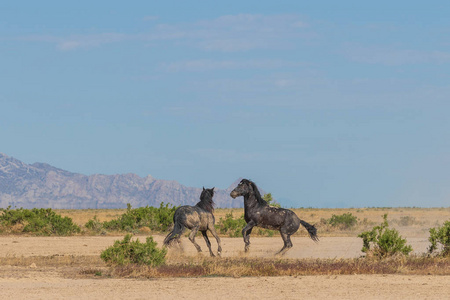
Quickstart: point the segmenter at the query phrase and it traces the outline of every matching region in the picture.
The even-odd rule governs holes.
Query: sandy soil
[[[62,278],[55,272],[39,272],[22,270],[23,278],[0,278],[0,285],[2,299],[303,299],[448,299],[450,277],[418,276],[368,275],[336,276],[265,277],[235,278],[190,278],[147,280],[105,279],[70,279]]]
[[[40,256],[63,255],[99,255],[105,249],[113,244],[115,240],[122,239],[122,236],[86,236],[64,237],[37,237],[15,236],[0,236],[0,257],[11,256]],[[294,247],[286,253],[285,258],[352,258],[361,256],[362,239],[355,237],[325,237],[321,238],[319,243],[315,243],[311,239],[304,237],[293,237],[292,240]],[[283,245],[281,237],[251,237],[250,257],[272,257]],[[243,255],[244,245],[242,238],[225,238],[221,238],[223,251],[222,257],[233,257]],[[426,237],[414,237],[406,239],[413,248],[416,253],[424,253],[429,245],[429,243]],[[185,255],[197,255],[195,248],[187,238],[182,238],[182,244],[183,250]],[[204,241],[202,237],[197,237],[196,241],[202,247],[204,255],[209,255]],[[154,239],[160,246],[164,238],[162,235],[153,235]],[[213,251],[217,252],[217,242],[212,238],[211,240]],[[145,241],[145,235],[136,237],[143,242]],[[169,254],[180,250],[176,248],[170,249]]]
[[[234,278],[189,278],[142,280],[122,279],[78,279],[67,275],[67,270],[53,267],[34,265],[27,267],[20,267],[0,264],[0,287],[2,299],[189,299],[302,299],[446,299],[450,292],[450,276],[422,276],[376,275],[274,277]],[[22,257],[62,255],[98,255],[122,236],[38,237],[12,236],[1,236],[0,241],[0,262],[8,257]],[[286,258],[346,258],[357,257],[361,255],[362,242],[360,238],[346,237],[325,237],[317,244],[305,237],[293,237],[294,248],[287,253]],[[261,237],[251,237],[251,257],[270,257],[282,247],[281,237],[265,238]],[[243,242],[241,238],[222,238],[223,257],[242,256]],[[426,237],[407,238],[417,253],[425,252],[428,242]],[[183,246],[185,256],[197,255],[194,246],[184,237]],[[203,255],[208,255],[202,238],[198,238],[198,242],[204,250]],[[161,244],[163,236],[153,236],[157,242]],[[175,254],[180,249],[171,249],[168,257]],[[218,249],[216,243],[212,240],[214,250]],[[145,240],[145,236],[139,236],[140,241]]]

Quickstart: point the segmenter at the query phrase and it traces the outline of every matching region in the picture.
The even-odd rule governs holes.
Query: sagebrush
[[[118,218],[108,221],[101,222],[95,217],[86,223],[85,227],[98,232],[103,230],[114,231],[136,232],[143,227],[147,227],[153,231],[163,232],[168,230],[173,224],[173,216],[177,207],[169,204],[165,204],[162,202],[158,208],[149,206],[137,208],[132,208],[130,204],[127,204],[127,211]]]
[[[388,228],[387,213],[383,217],[383,222],[378,226],[373,227],[372,231],[367,231],[360,234],[357,236],[363,239],[363,245],[362,252],[381,258],[394,255],[394,254],[401,253],[407,256],[412,251],[412,247],[410,245],[406,245],[406,240],[402,238],[399,234],[397,230]]]
[[[266,193],[268,194],[264,194],[264,196],[262,198],[270,205],[276,207],[281,207],[281,205],[274,199],[273,198],[271,193]]]
[[[333,214],[332,217],[326,222],[329,224],[333,227],[336,227],[342,229],[349,229],[355,226],[358,222],[358,218],[351,213],[349,212],[350,213],[345,213],[341,215],[337,215]]]
[[[436,228],[432,228],[429,230],[430,234],[429,240],[431,244],[428,250],[430,254],[435,253],[433,252],[438,252],[438,255],[446,256],[450,256],[450,221],[446,221],[443,225]],[[438,250],[440,246],[441,250],[440,253]]]
[[[16,209],[12,209],[9,205],[6,209],[0,208],[0,231],[4,232],[23,233],[31,233],[37,235],[61,235],[59,236],[70,235],[82,232],[79,226],[73,223],[72,219],[68,217],[62,217],[49,208],[46,209],[42,208],[25,209],[21,208]]]
[[[220,218],[216,225],[216,229],[219,233],[228,235],[230,237],[242,237],[242,230],[247,224],[244,218],[244,214],[237,218],[234,218],[232,212],[225,214],[225,218]],[[274,235],[275,231],[266,229],[258,228],[254,228],[253,234],[271,237]]]
[[[113,246],[110,247],[103,251],[100,256],[102,260],[109,264],[116,265],[136,264],[141,265],[158,266],[165,263],[165,257],[167,253],[166,248],[159,249],[156,242],[154,241],[152,236],[146,238],[146,242],[142,243],[137,239],[131,242],[132,234],[126,234],[123,240],[116,240]]]
[[[242,236],[242,232],[241,234],[242,229],[246,226],[246,223],[244,219],[244,214],[237,218],[234,218],[232,212],[226,214],[225,218],[220,218],[216,226],[216,229],[222,234],[226,234],[230,236],[231,237],[237,237]]]

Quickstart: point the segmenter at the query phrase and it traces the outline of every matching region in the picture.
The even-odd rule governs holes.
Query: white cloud
[[[205,159],[215,161],[219,161],[228,163],[259,162],[266,162],[270,160],[274,162],[273,156],[270,154],[262,152],[252,152],[240,151],[229,149],[202,148],[201,148],[199,149],[191,150],[190,152],[195,155],[197,155]],[[274,160],[279,161],[285,161],[286,159],[282,157],[279,157]]]
[[[294,62],[279,60],[247,60],[243,61],[235,60],[224,60],[220,61],[218,60],[203,59],[199,60],[195,60],[178,62],[174,62],[165,64],[161,64],[160,69],[164,70],[168,72],[199,72],[217,70],[226,70],[249,69],[267,69],[290,68],[299,67],[305,65],[304,63]]]
[[[205,50],[224,51],[224,52],[245,51],[253,49],[276,48],[290,47],[290,40],[299,38],[308,39],[312,37],[304,31],[306,25],[297,15],[279,15],[269,16],[261,15],[241,14],[239,15],[233,15],[223,16],[213,20],[202,21],[194,24],[192,30],[197,33],[199,47]]]
[[[82,45],[80,42],[72,40],[73,41],[68,40],[70,41],[63,41],[59,43],[58,44],[58,48],[61,50],[72,50],[78,48]]]
[[[159,19],[159,17],[157,16],[146,16],[142,19],[145,21],[155,21]]]
[[[305,28],[310,26],[304,22],[300,21],[293,23],[292,26],[298,28]]]
[[[396,66],[410,64],[433,63],[450,63],[450,52],[436,51],[425,51],[406,49],[399,49],[392,47],[367,47],[356,45],[347,45],[344,50],[345,55],[351,60],[356,62],[372,64],[378,64],[390,66]]]
[[[115,43],[123,41],[133,37],[128,35],[123,34],[111,33],[103,33],[104,34],[70,36],[70,37],[61,39],[57,45],[58,49],[63,50],[73,50],[79,48],[85,48],[98,47],[105,44],[111,43]]]
[[[18,38],[20,40],[36,42],[46,42],[55,44],[58,49],[65,51],[73,50],[81,48],[87,48],[98,47],[104,44],[119,42],[131,39],[135,39],[138,37],[130,35],[113,33],[104,33],[100,34],[74,35],[65,37],[61,37],[45,35],[37,35]]]
[[[311,39],[311,35],[304,30],[307,26],[297,15],[276,15],[270,16],[246,14],[224,16],[214,19],[189,23],[171,24],[157,24],[145,32],[134,34],[115,33],[83,34],[68,36],[50,36],[46,35],[21,38],[22,40],[37,41],[55,43],[58,49],[67,51],[82,48],[98,47],[107,44],[128,41],[159,42],[157,41],[175,42],[179,45],[194,47],[209,51],[219,51],[226,52],[245,51],[253,49],[278,48],[289,47],[293,39]],[[158,17],[148,16],[143,20],[156,21]]]

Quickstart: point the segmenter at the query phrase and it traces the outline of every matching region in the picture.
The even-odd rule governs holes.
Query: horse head
[[[211,200],[213,198],[214,194],[214,188],[216,187],[214,187],[210,189],[205,189],[204,186],[201,194],[200,197],[201,200],[207,200],[205,199]]]
[[[240,183],[238,185],[230,194],[231,197],[234,198],[241,196],[249,195],[249,194],[253,192],[252,183],[251,181],[246,179],[242,179]]]
[[[197,206],[202,208],[203,209],[212,213],[214,210],[214,206],[215,204],[213,200],[214,192],[214,187],[210,189],[205,189],[204,186],[200,196],[200,202],[197,203]]]

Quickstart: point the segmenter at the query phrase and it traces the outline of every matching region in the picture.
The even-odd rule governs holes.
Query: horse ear
[[[214,188],[216,187],[214,187],[210,190],[214,191]]]
[[[203,186],[203,191],[205,191],[205,188]]]

